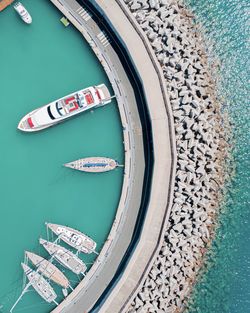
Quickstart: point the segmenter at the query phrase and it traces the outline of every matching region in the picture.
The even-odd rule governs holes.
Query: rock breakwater
[[[228,149],[225,137],[225,131],[215,87],[204,48],[203,39],[197,27],[193,21],[193,16],[180,1],[172,0],[123,0],[126,4],[147,36],[149,41],[162,68],[174,117],[177,152],[177,166],[173,204],[169,219],[168,227],[165,232],[164,241],[159,254],[145,282],[129,308],[129,312],[165,312],[169,313],[180,312],[185,309],[185,304],[203,262],[205,253],[210,244],[214,231],[219,204],[225,179],[224,168]]]

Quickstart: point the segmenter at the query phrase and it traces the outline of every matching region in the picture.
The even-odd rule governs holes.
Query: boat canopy
[[[107,163],[86,163],[81,166],[85,167],[104,167],[110,165]]]

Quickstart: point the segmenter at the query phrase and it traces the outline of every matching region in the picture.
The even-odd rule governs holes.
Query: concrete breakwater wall
[[[127,312],[179,312],[185,310],[185,304],[203,261],[205,252],[209,246],[214,231],[221,193],[225,178],[223,171],[227,148],[222,117],[220,113],[220,106],[216,96],[215,88],[208,64],[202,37],[193,22],[193,16],[183,5],[180,1],[172,0],[123,0],[147,36],[154,50],[163,71],[174,116],[177,152],[177,165],[174,198],[164,242],[157,258],[150,272],[141,289],[133,301]]]

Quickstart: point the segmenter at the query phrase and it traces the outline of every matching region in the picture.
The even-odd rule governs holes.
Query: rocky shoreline
[[[133,301],[128,312],[165,312],[169,313],[180,312],[184,310],[195,280],[204,260],[204,256],[212,240],[220,203],[223,199],[222,194],[226,176],[225,171],[225,160],[228,154],[228,146],[226,142],[226,132],[223,117],[220,112],[220,104],[217,97],[215,85],[205,50],[203,38],[194,22],[194,16],[186,9],[181,1],[175,0],[123,0],[126,4],[147,36],[162,68],[174,117],[177,152],[177,166],[173,204],[164,238],[164,242],[159,254],[147,278],[138,294]]]

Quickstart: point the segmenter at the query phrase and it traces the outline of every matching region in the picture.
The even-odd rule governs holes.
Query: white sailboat
[[[61,246],[51,242],[45,240],[41,238],[40,237],[39,243],[45,248],[48,253],[52,256],[62,265],[73,272],[74,273],[78,275],[81,274],[85,275],[87,268],[83,261],[73,253],[65,248]]]
[[[25,251],[25,255],[37,268],[37,272],[38,272],[62,287],[66,289],[70,287],[70,285],[69,281],[65,275],[53,264],[47,260],[36,254],[31,252]]]
[[[46,223],[47,227],[61,239],[69,245],[81,252],[89,254],[93,252],[96,253],[95,251],[96,247],[96,242],[86,235],[77,230],[73,229],[69,227],[56,224],[48,223]]]
[[[110,171],[114,169],[118,166],[120,166],[116,160],[110,158],[102,157],[87,157],[89,158],[84,158],[74,161],[64,164],[65,167],[68,167],[77,170],[87,172],[91,172],[95,173],[104,172]]]
[[[55,300],[57,297],[57,295],[52,287],[44,277],[36,271],[32,270],[27,264],[23,263],[21,263],[23,269],[26,277],[27,277],[29,281],[26,285],[18,298],[10,310],[10,313],[12,313],[14,309],[26,292],[28,292],[29,287],[32,286],[36,291],[46,302],[50,303],[52,302],[58,305],[58,304]]]
[[[50,284],[42,277],[42,275],[37,272],[32,270],[27,264],[21,263],[22,266],[25,274],[30,282],[32,286],[45,301],[49,303],[54,302],[57,304],[55,301],[55,300],[57,296],[54,290]]]

